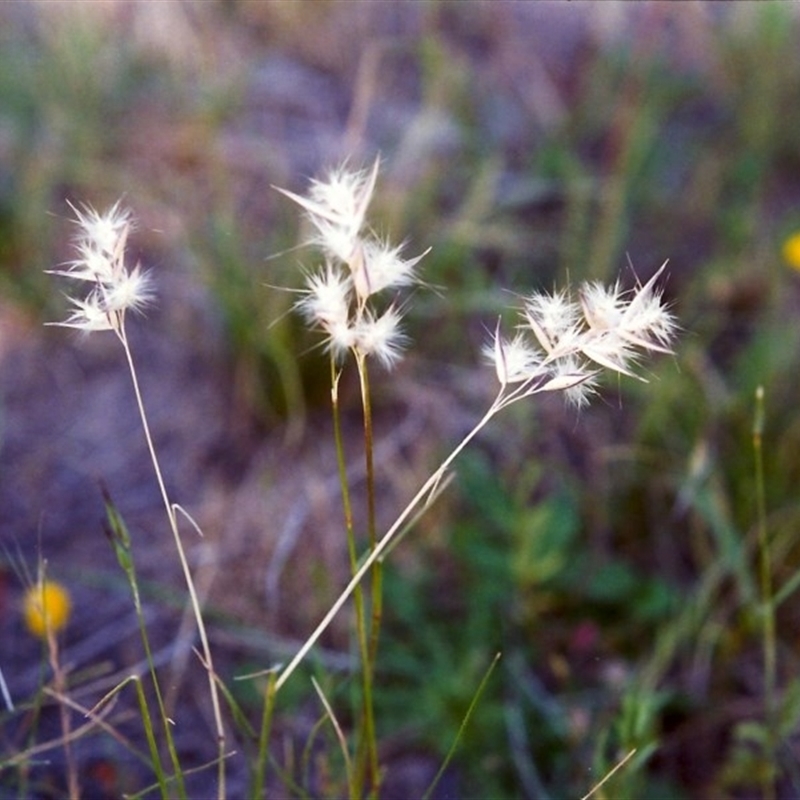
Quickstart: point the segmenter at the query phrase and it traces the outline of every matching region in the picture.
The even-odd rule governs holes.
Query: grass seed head
[[[514,383],[528,385],[526,390],[519,393],[518,398],[541,391],[564,391],[567,401],[579,407],[585,405],[596,389],[597,367],[633,377],[638,377],[632,369],[647,351],[671,353],[670,344],[677,330],[675,319],[663,303],[661,291],[655,287],[657,280],[665,268],[665,263],[646,284],[630,292],[622,292],[619,283],[608,289],[598,282],[587,283],[580,289],[579,302],[573,301],[567,292],[535,293],[525,300],[522,311],[522,323],[515,338],[509,341],[497,331],[483,352],[493,361],[501,387]]]
[[[370,170],[351,170],[345,164],[329,173],[325,180],[313,180],[306,196],[278,189],[305,210],[316,231],[310,243],[319,246],[326,258],[325,268],[307,277],[305,293],[296,306],[310,324],[324,332],[328,349],[338,358],[350,351],[361,357],[373,357],[389,368],[400,358],[406,339],[401,330],[401,310],[393,300],[390,306],[376,302],[375,296],[390,289],[406,287],[417,282],[416,267],[427,252],[410,259],[402,258],[402,246],[395,246],[364,232],[366,212],[374,190],[379,163],[377,159]]]
[[[74,309],[65,321],[48,324],[74,328],[87,332],[101,330],[113,330],[120,334],[127,310],[140,311],[153,299],[152,285],[148,274],[138,264],[130,271],[125,264],[125,246],[132,223],[130,211],[121,207],[119,201],[102,214],[87,205],[83,210],[73,207],[79,229],[74,241],[78,256],[62,270],[50,270],[49,273],[92,284],[89,292],[83,297],[69,297]]]
[[[397,309],[391,307],[382,314],[376,316],[369,310],[362,315],[355,328],[355,347],[359,353],[365,356],[374,356],[387,368],[393,366],[401,356],[403,347],[407,340],[400,327],[401,317]]]

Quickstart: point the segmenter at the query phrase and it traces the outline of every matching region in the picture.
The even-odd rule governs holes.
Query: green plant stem
[[[148,667],[153,685],[168,750],[175,774],[178,798],[185,800],[186,795],[182,772],[171,729],[172,725],[166,710],[148,637],[133,557],[130,537],[124,521],[118,513],[108,490],[104,485],[102,488],[108,521],[110,527],[109,534],[117,559],[127,578],[131,589],[137,621]],[[170,794],[154,735],[149,711],[144,701],[145,696],[137,678],[137,691],[139,695],[143,722],[157,780],[164,798],[168,798]]]
[[[167,780],[161,762],[147,699],[140,679],[136,677],[134,681],[136,692],[144,727],[145,736],[151,756],[156,777],[163,799],[169,800],[170,796]],[[181,799],[186,797],[182,771],[176,759],[172,759],[175,766],[175,778],[178,785],[178,795]],[[168,729],[169,722],[165,719],[164,709],[156,683],[156,690],[159,697],[159,707],[163,717],[165,729]],[[171,735],[167,732],[170,744],[170,754],[174,756],[174,749]],[[148,647],[148,661],[152,672],[153,666]]]
[[[332,414],[338,471],[347,539],[351,570],[355,571],[358,559],[351,502],[344,449],[338,394],[338,388],[341,374],[337,369],[333,358],[331,358],[331,392]]]
[[[341,417],[338,399],[338,389],[341,372],[337,369],[333,356],[331,356],[331,390],[332,412],[339,479],[342,498],[351,574],[355,574],[358,567],[358,556],[344,448],[344,442],[341,427]],[[364,708],[372,706],[372,671],[367,668],[369,664],[369,652],[367,618],[362,587],[358,584],[354,593],[355,617],[356,633],[362,667],[361,673]],[[363,723],[364,731],[359,734],[360,740],[357,747],[356,768],[351,783],[348,788],[352,798],[361,797],[365,778],[365,758],[361,755],[362,743],[370,741],[370,729],[374,741],[374,725],[370,728],[370,720],[365,714]]]
[[[370,385],[366,358],[360,353],[357,360],[360,383],[364,430],[365,454],[365,468],[367,492],[367,521],[368,539],[370,552],[376,548],[377,541],[376,501],[374,458],[374,442]],[[379,559],[374,565],[372,571],[373,580],[372,587],[372,619],[370,649],[370,659],[373,663],[377,652],[382,614],[382,563]]]
[[[225,782],[225,734],[218,692],[216,684],[211,651],[199,601],[192,576],[179,533],[175,508],[171,502],[165,486],[160,465],[153,442],[139,385],[135,366],[123,324],[115,330],[123,346],[128,364],[141,421],[154,470],[165,507],[189,594],[200,637],[208,680],[217,736],[218,756],[218,800],[226,800]]]
[[[474,695],[445,758],[431,783],[423,796],[422,800],[429,800],[436,786],[446,770],[453,757],[471,718],[494,670],[498,663],[502,653],[498,652],[487,669]]]
[[[363,668],[366,675],[364,682],[365,690],[363,711],[367,753],[370,775],[371,795],[377,796],[380,778],[378,758],[377,738],[374,716],[374,704],[372,691],[382,615],[382,564],[379,558],[372,567],[371,595],[370,599],[371,615],[369,643]],[[357,351],[356,358],[360,383],[364,431],[365,467],[367,494],[367,523],[369,551],[373,552],[377,545],[376,501],[374,461],[374,444],[371,397],[367,363],[364,355]]]
[[[765,800],[774,800],[775,796],[774,774],[777,745],[778,725],[776,701],[776,681],[777,667],[775,618],[768,534],[767,530],[762,439],[764,424],[764,389],[760,385],[756,391],[756,406],[753,429],[753,444],[755,463],[757,518],[763,624],[764,689],[767,757],[772,768],[763,779],[763,791]]]
[[[275,673],[270,671],[265,692],[264,705],[258,743],[258,754],[254,778],[253,797],[257,798],[264,797],[264,787],[266,775],[266,768],[268,759],[269,739],[274,712],[275,698]]]

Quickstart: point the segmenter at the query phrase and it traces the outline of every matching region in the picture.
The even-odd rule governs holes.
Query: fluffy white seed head
[[[130,210],[121,206],[119,200],[102,214],[89,206],[84,206],[83,211],[72,205],[79,229],[76,239],[79,249],[85,246],[114,258],[117,257],[120,246],[124,249],[125,240],[132,223],[132,214]]]
[[[54,270],[49,272],[78,281],[91,283],[91,289],[85,298],[70,298],[74,310],[65,321],[52,324],[75,328],[83,331],[112,330],[121,333],[127,310],[140,311],[152,300],[153,294],[150,278],[138,265],[129,271],[125,264],[125,247],[132,222],[131,213],[117,202],[103,214],[88,206],[81,209],[73,208],[79,230],[74,239],[78,257],[66,265],[66,269]]]
[[[611,291],[596,283],[586,285],[581,292],[581,303],[588,328],[595,333],[618,338],[620,347],[639,348],[669,353],[668,346],[676,331],[675,317],[664,307],[660,291],[654,285],[666,266],[666,262],[651,278],[646,285],[628,294],[630,299],[625,299],[617,283]]]
[[[371,170],[350,171],[346,164],[330,172],[325,180],[314,180],[309,191],[310,204],[306,206],[311,215],[325,219],[334,224],[357,232],[361,230],[376,181],[379,162],[377,159]]]
[[[525,303],[524,309],[528,324],[542,349],[548,354],[552,353],[560,341],[574,332],[580,318],[580,308],[568,298],[565,292],[558,292],[552,294],[538,293],[529,297]]]
[[[664,305],[661,290],[656,287],[656,281],[665,269],[667,262],[665,262],[643,287],[637,290],[624,311],[620,330],[622,335],[630,339],[634,345],[659,352],[670,353],[669,343],[674,337],[677,330],[677,323],[674,317]]]
[[[407,286],[415,282],[415,267],[425,254],[409,260],[401,258],[402,246],[393,247],[386,243],[368,239],[362,245],[357,264],[351,265],[355,290],[359,298],[365,300],[372,295],[388,288]]]
[[[566,292],[534,294],[525,300],[522,311],[523,323],[513,341],[503,338],[498,330],[484,352],[493,359],[500,384],[504,388],[511,383],[523,383],[522,389],[511,397],[517,399],[541,391],[563,391],[568,401],[580,407],[586,404],[595,390],[599,368],[638,378],[633,368],[647,351],[671,352],[669,346],[677,327],[674,317],[663,304],[661,292],[656,288],[656,281],[665,265],[645,284],[630,292],[623,292],[618,282],[609,289],[596,282],[586,284],[580,289],[579,302],[574,302]]]
[[[310,323],[324,331],[328,348],[337,357],[350,350],[360,357],[372,356],[389,368],[399,359],[406,340],[400,329],[401,313],[395,302],[382,311],[386,304],[375,299],[379,293],[412,285],[417,281],[416,267],[426,253],[410,259],[402,257],[402,248],[377,239],[366,230],[366,213],[374,190],[379,163],[377,159],[370,170],[353,171],[345,165],[332,171],[322,180],[314,180],[305,196],[278,189],[304,209],[315,229],[311,242],[321,248],[326,258],[326,268],[307,279],[307,288],[297,307]]]
[[[379,163],[377,159],[371,170],[350,170],[345,164],[329,172],[325,180],[313,180],[306,197],[281,189],[277,189],[300,205],[306,212],[316,231],[311,243],[318,245],[329,257],[347,263],[351,260],[358,247],[367,209],[374,189]]]
[[[350,316],[351,294],[352,281],[342,275],[341,271],[328,262],[324,271],[310,275],[307,279],[307,287],[304,298],[297,304],[299,309],[311,323],[327,329],[331,326],[347,322]]]
[[[356,348],[363,356],[375,356],[386,368],[394,365],[401,355],[406,339],[400,327],[401,317],[396,308],[391,307],[382,314],[376,317],[371,311],[367,311],[358,322],[355,328]]]
[[[327,347],[333,354],[337,360],[343,359],[346,354],[356,348],[358,341],[358,336],[357,331],[351,324],[349,320],[339,320],[331,323],[324,328],[327,334]]]
[[[612,329],[619,325],[625,305],[621,295],[618,281],[611,289],[597,282],[592,282],[584,285],[581,290],[580,295],[581,305],[587,325],[593,330],[604,331]]]
[[[69,298],[71,303],[74,307],[69,317],[63,322],[49,324],[73,328],[86,332],[109,330],[114,328],[112,317],[104,307],[100,294],[96,291],[89,294],[85,299]]]
[[[542,391],[563,391],[567,402],[579,409],[587,405],[591,397],[596,392],[597,373],[587,368],[586,364],[573,355],[558,360],[552,366],[553,374],[549,381],[542,386]]]
[[[127,310],[141,311],[152,299],[151,283],[148,274],[141,271],[141,265],[137,265],[132,271],[121,270],[118,276],[103,287],[103,297],[104,305],[107,311],[123,313]]]
[[[484,356],[494,364],[498,380],[502,386],[524,382],[531,379],[537,371],[541,369],[542,358],[540,353],[529,343],[523,333],[517,333],[511,341],[505,338],[496,330],[490,343],[484,347]]]

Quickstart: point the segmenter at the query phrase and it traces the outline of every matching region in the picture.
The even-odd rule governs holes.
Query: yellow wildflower
[[[45,580],[29,587],[24,595],[23,606],[25,624],[29,631],[35,636],[42,638],[47,636],[48,631],[57,632],[65,626],[69,618],[71,610],[71,602],[69,594],[65,587],[55,581]]]
[[[788,237],[783,244],[782,253],[784,259],[787,264],[794,269],[800,271],[800,231]]]

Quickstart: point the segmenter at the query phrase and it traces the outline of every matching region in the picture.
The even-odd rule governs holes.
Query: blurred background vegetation
[[[800,17],[796,3],[226,2],[117,2],[5,3],[0,8],[0,348],[3,359],[3,475],[14,473],[14,408],[27,405],[22,360],[35,341],[51,366],[66,346],[38,323],[61,316],[64,302],[42,270],[69,258],[69,201],[103,206],[123,195],[139,219],[135,251],[162,287],[157,316],[183,303],[192,319],[158,331],[180,355],[208,336],[222,354],[214,381],[227,388],[235,436],[201,463],[189,457],[179,479],[190,485],[206,461],[235,463],[213,495],[241,499],[243,485],[265,492],[282,467],[260,457],[262,445],[285,446],[311,470],[324,461],[307,443],[325,428],[328,373],[290,309],[299,274],[314,256],[293,250],[303,234],[296,212],[270,185],[301,191],[311,176],[347,157],[358,164],[382,157],[375,225],[416,252],[433,247],[408,318],[414,347],[399,373],[378,378],[378,425],[390,432],[404,420],[422,419],[402,463],[410,473],[386,489],[389,517],[494,392],[492,371],[478,362],[486,332],[518,293],[590,280],[642,282],[669,258],[667,295],[683,329],[675,356],[647,366],[648,383],[621,380],[580,416],[550,401],[512,409],[459,464],[457,484],[389,559],[378,701],[389,796],[416,765],[438,765],[453,740],[484,672],[498,650],[503,655],[441,787],[442,797],[579,797],[634,747],[636,756],[598,792],[598,797],[753,798],[773,776],[781,798],[800,795],[800,618],[793,612],[800,571],[800,414],[800,169]],[[210,592],[220,648],[229,647],[226,680],[278,658],[274,636],[300,640],[336,592],[322,566],[347,558],[338,531],[305,530],[293,571],[280,575],[281,611],[270,605],[271,560],[227,518],[223,586],[253,587],[249,597]],[[776,731],[765,730],[753,424],[757,386],[765,390],[765,497],[777,615],[780,710]],[[14,605],[18,581],[8,559],[0,574],[0,666],[14,687],[13,651],[28,657]],[[37,525],[20,521],[7,507],[0,517],[3,546],[33,554]],[[281,709],[292,736],[309,713],[302,677]],[[44,547],[54,571],[91,552],[72,540]],[[315,666],[334,694],[353,691],[335,658]],[[179,608],[154,569],[151,602]],[[99,567],[71,577],[109,592]],[[26,502],[44,515],[36,475]],[[77,617],[66,647],[89,636]],[[277,512],[266,504],[252,512],[265,525]],[[334,652],[348,649],[341,635],[326,642]],[[124,481],[114,496],[125,511]]]

